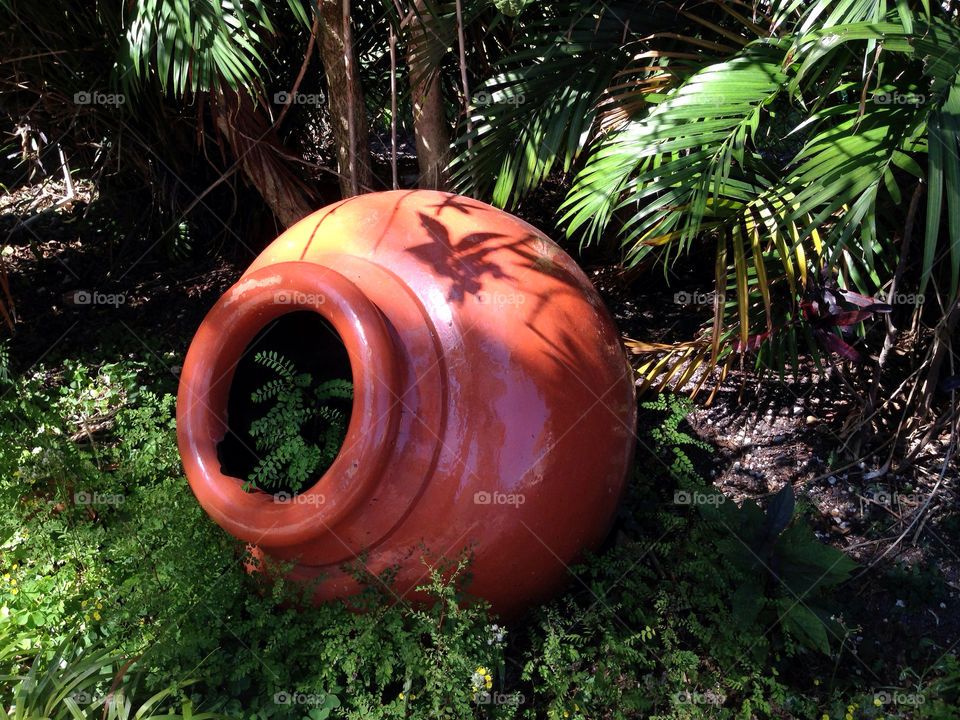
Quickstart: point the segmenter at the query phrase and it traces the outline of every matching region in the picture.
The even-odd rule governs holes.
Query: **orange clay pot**
[[[636,415],[635,383],[612,320],[587,278],[567,254],[530,224],[476,200],[433,191],[395,191],[358,196],[324,208],[294,225],[270,245],[205,317],[189,349],[182,371],[178,401],[178,441],[190,487],[208,514],[229,533],[252,544],[266,561],[296,561],[290,578],[309,581],[319,577],[314,602],[355,595],[361,588],[341,566],[362,556],[373,575],[398,565],[392,592],[408,599],[427,576],[422,547],[451,558],[469,545],[474,554],[468,591],[487,600],[502,617],[510,617],[560,591],[581,551],[599,545],[608,530],[632,460]],[[227,404],[235,369],[248,344],[272,320],[302,309],[320,314],[334,327],[347,351],[355,392],[345,441],[332,467],[312,486],[291,499],[241,490],[242,480],[222,473],[216,447],[228,431]]]

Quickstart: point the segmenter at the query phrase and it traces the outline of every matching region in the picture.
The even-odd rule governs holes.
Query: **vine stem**
[[[467,144],[468,150],[472,150],[472,124],[470,116],[470,95],[467,74],[465,55],[465,43],[461,0],[456,0],[456,11],[459,51],[459,61],[462,85],[464,96],[464,102],[467,131]]]

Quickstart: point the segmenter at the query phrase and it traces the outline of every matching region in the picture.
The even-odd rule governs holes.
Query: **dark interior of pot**
[[[237,366],[228,397],[228,432],[216,449],[223,474],[245,480],[256,467],[264,453],[257,450],[255,438],[250,434],[250,426],[253,421],[265,415],[272,401],[257,403],[250,396],[280,375],[254,360],[258,352],[276,352],[278,356],[290,362],[298,373],[309,373],[313,386],[331,380],[352,380],[349,357],[341,338],[332,325],[319,313],[308,311],[294,311],[281,316],[264,327],[247,346]],[[341,412],[348,423],[352,404],[349,399],[330,399],[324,403]],[[301,434],[308,443],[316,442],[311,424],[306,423]]]

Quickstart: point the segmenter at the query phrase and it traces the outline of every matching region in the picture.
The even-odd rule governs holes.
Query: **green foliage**
[[[396,569],[371,577],[361,556],[346,567],[364,589],[356,599],[313,607],[304,603],[311,589],[244,572],[245,549],[210,521],[190,493],[177,463],[172,394],[162,367],[130,360],[95,364],[78,361],[56,371],[40,367],[0,398],[0,671],[4,705],[66,718],[71,694],[84,693],[94,701],[70,717],[99,718],[114,680],[122,674],[123,700],[113,718],[145,708],[144,714],[222,714],[246,720],[352,718],[690,718],[841,717],[853,702],[857,719],[875,720],[874,685],[829,682],[831,668],[842,659],[834,634],[846,632],[826,616],[837,611],[835,590],[850,570],[850,561],[813,539],[785,491],[761,509],[720,500],[695,472],[704,447],[681,424],[690,404],[665,396],[643,408],[652,421],[651,452],[641,456],[618,520],[617,540],[576,568],[572,591],[507,629],[469,595],[469,548],[450,558],[419,547],[424,576],[415,600],[397,597],[390,586]],[[949,655],[896,685],[898,692],[925,693],[929,718],[947,718],[957,696],[957,660]],[[94,443],[71,440],[80,421],[112,413],[114,430],[93,433]],[[276,357],[279,377],[293,369]],[[832,656],[821,653],[824,633]]]
[[[145,699],[140,688],[142,674],[136,666],[136,659],[128,659],[112,651],[96,645],[81,645],[73,636],[67,636],[55,647],[47,650],[47,642],[41,641],[35,655],[28,659],[20,655],[14,633],[8,618],[0,619],[0,667],[8,671],[0,677],[0,700],[6,720],[26,720],[31,717],[53,720],[76,720],[84,718],[105,718],[109,720],[127,720],[132,716],[140,720],[150,720],[154,718],[206,720],[223,717],[212,713],[193,713],[190,701],[183,698],[183,689],[197,680],[180,680]],[[173,713],[172,706],[179,703],[183,713]]]
[[[124,41],[119,52],[118,76],[125,89],[133,88],[136,80],[156,73],[164,90],[171,89],[175,95],[195,94],[202,91],[259,87],[266,68],[262,52],[267,37],[275,32],[271,19],[275,3],[252,0],[241,2],[146,0],[132,5],[123,22]],[[298,21],[308,23],[307,6],[299,0],[288,0],[288,6]]]
[[[731,617],[735,626],[744,629],[780,624],[790,640],[801,646],[829,654],[832,639],[835,644],[844,637],[844,629],[831,618],[830,608],[821,604],[830,590],[848,579],[857,564],[843,553],[818,541],[809,526],[799,521],[790,524],[794,511],[793,489],[787,484],[770,502],[765,515],[753,501],[746,500],[739,509],[731,503],[698,506],[709,522],[718,524],[727,535],[714,541],[715,548],[744,580],[733,586]]]
[[[360,596],[347,603],[332,602],[318,608],[299,603],[303,589],[280,582],[267,589],[204,599],[213,614],[229,624],[220,628],[203,666],[204,684],[196,688],[194,699],[197,704],[243,718],[322,718],[328,715],[359,720],[371,717],[403,718],[478,717],[484,706],[474,699],[473,678],[479,669],[503,668],[503,649],[496,642],[484,607],[468,600],[462,591],[470,556],[465,553],[449,560],[422,549],[424,579],[418,604],[396,596],[390,591],[391,572],[372,578],[359,560],[352,568],[356,579],[366,585]],[[202,658],[200,647],[162,659],[157,654],[152,658],[166,673]],[[507,711],[495,709],[486,717],[508,717]]]
[[[45,674],[54,648],[65,647],[68,667],[93,668],[93,660],[115,663],[74,684],[70,672],[57,673],[39,701],[60,713],[59,696],[76,691],[104,698],[123,663],[117,657],[139,657],[141,695],[130,692],[113,717],[142,708],[179,678],[203,678],[163,698],[164,708],[175,702],[185,714],[222,713],[247,718],[402,717],[431,718],[442,715],[506,717],[514,710],[475,702],[472,679],[480,667],[498,673],[496,689],[503,689],[503,630],[492,628],[486,611],[463,595],[469,562],[467,553],[448,560],[423,550],[424,574],[420,603],[401,602],[388,590],[392,574],[371,578],[359,560],[353,571],[368,589],[351,604],[331,603],[321,608],[305,607],[299,599],[306,590],[280,581],[269,585],[243,571],[244,548],[209,520],[187,487],[179,466],[173,420],[174,396],[166,389],[165,368],[127,360],[96,365],[78,360],[57,371],[39,367],[0,399],[0,624],[10,632],[0,636],[0,648],[12,645],[15,657],[0,652],[0,674],[22,676],[32,667]],[[77,422],[112,413],[113,431],[93,433],[94,443],[71,440]],[[3,685],[27,698],[34,686],[12,681]],[[83,717],[100,717],[104,705],[82,706]],[[29,661],[40,652],[42,663]]]
[[[696,477],[694,466],[685,448],[707,451],[712,450],[708,444],[693,437],[687,432],[680,430],[680,425],[686,421],[686,416],[692,408],[691,404],[680,401],[669,395],[661,395],[641,406],[645,411],[665,414],[659,425],[650,429],[649,433],[658,454],[667,454],[663,461],[669,460],[670,477],[682,484]]]
[[[500,12],[509,17],[516,17],[526,5],[533,1],[531,0],[493,0],[494,4]]]
[[[802,698],[781,679],[778,670],[818,652],[829,654],[845,631],[828,615],[839,610],[832,590],[847,577],[854,564],[842,553],[818,542],[803,521],[794,518],[793,496],[789,486],[771,501],[765,513],[749,501],[739,508],[698,478],[683,448],[703,446],[678,427],[691,408],[689,402],[663,396],[642,408],[662,421],[652,432],[652,456],[639,464],[656,469],[634,476],[619,524],[625,529],[615,546],[575,570],[582,592],[539,611],[532,652],[524,668],[524,679],[536,684],[538,701],[555,717],[693,717],[768,717],[785,708],[813,713],[818,706]]]
[[[243,487],[248,490],[251,482],[269,492],[288,491],[295,494],[310,480],[326,471],[336,457],[345,437],[347,420],[343,412],[329,404],[333,399],[350,400],[353,395],[353,384],[347,380],[332,380],[314,385],[312,378],[308,373],[297,373],[293,364],[274,351],[259,351],[254,360],[277,376],[252,393],[251,400],[258,404],[272,403],[263,415],[251,423],[250,434],[255,440],[257,450],[265,453]]]
[[[840,288],[871,298],[887,290],[898,271],[898,286],[937,294],[941,308],[950,309],[960,284],[960,53],[960,33],[954,11],[939,4],[849,0],[807,3],[778,0],[756,4],[749,18],[736,3],[718,2],[669,13],[664,5],[568,1],[527,9],[509,48],[482,87],[491,101],[471,110],[472,133],[465,134],[452,178],[458,190],[489,196],[496,205],[514,207],[554,169],[572,174],[572,186],[561,209],[570,237],[590,244],[609,233],[621,244],[627,263],[658,259],[667,265],[706,248],[716,256],[713,318],[682,345],[635,346],[651,360],[642,369],[648,380],[681,387],[698,367],[729,366],[754,351],[758,369],[801,368],[798,345],[816,358],[835,352],[848,359],[861,359],[837,341],[839,331],[864,336],[863,318],[849,315],[825,325],[808,302],[820,293],[820,273],[836,274]],[[905,226],[922,225],[923,242],[913,264],[901,259],[904,219],[914,192],[918,211]],[[922,299],[907,309],[917,317]]]
[[[525,22],[515,28],[514,42],[505,57],[498,60],[481,86],[475,87],[475,99],[469,109],[473,130],[457,140],[462,152],[453,161],[452,183],[459,192],[477,196],[489,195],[498,206],[513,207],[555,168],[568,172],[584,149],[600,110],[599,101],[619,69],[629,62],[629,49],[621,46],[625,22],[641,26],[650,16],[650,9],[633,2],[614,2],[598,13],[597,3],[586,0],[560,3],[537,3],[538,14],[525,15]]]

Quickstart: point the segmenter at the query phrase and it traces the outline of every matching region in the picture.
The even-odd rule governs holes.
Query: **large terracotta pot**
[[[422,548],[451,557],[469,545],[474,554],[470,592],[488,600],[502,616],[511,616],[561,590],[581,550],[597,546],[608,531],[631,462],[636,418],[634,380],[610,316],[589,281],[567,254],[531,225],[479,201],[434,191],[395,191],[358,196],[319,210],[292,227],[271,244],[209,312],[192,342],[183,367],[178,400],[178,441],[189,484],[207,513],[230,534],[255,545],[266,559],[295,560],[293,579],[322,578],[314,601],[354,595],[360,587],[341,566],[362,557],[373,574],[399,565],[392,592],[405,597],[426,577]],[[345,442],[332,466],[314,485],[291,499],[241,490],[242,479],[222,473],[217,447],[228,431],[228,404],[237,364],[259,332],[277,318],[303,309],[320,315],[333,326],[348,354],[355,394]],[[334,334],[297,331],[315,355],[342,348]]]

